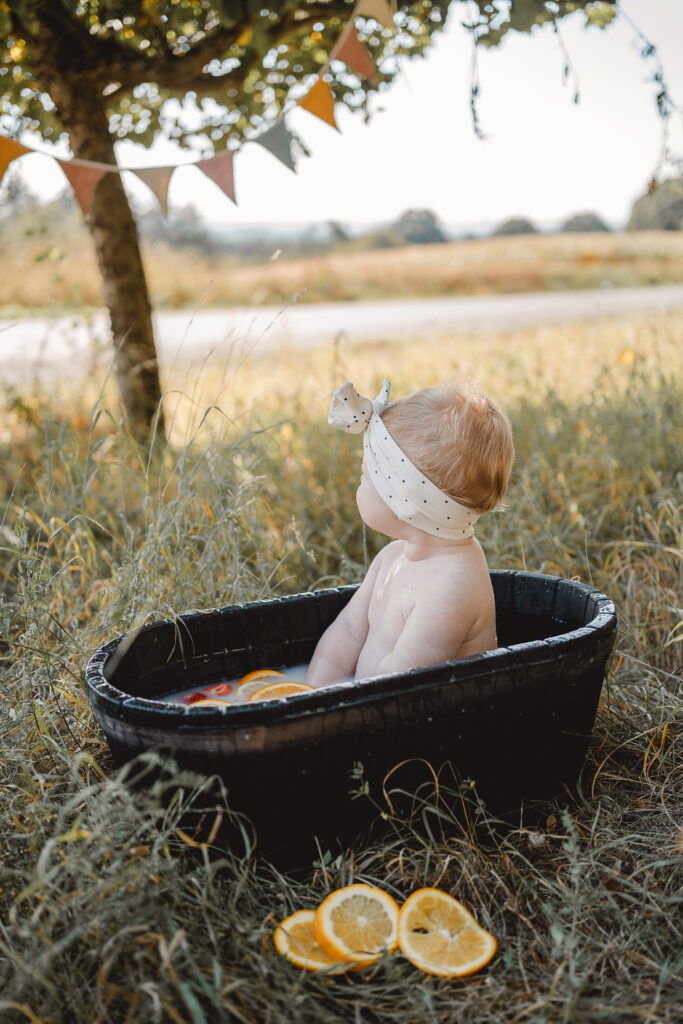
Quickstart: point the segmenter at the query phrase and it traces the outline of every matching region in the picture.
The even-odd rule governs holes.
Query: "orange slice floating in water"
[[[261,688],[252,693],[248,698],[248,702],[253,702],[280,698],[299,694],[312,691],[315,688],[306,684],[285,679],[285,680],[268,685]]]
[[[194,701],[188,706],[192,709],[206,707],[228,707],[230,706],[228,702],[224,700],[208,698]]]
[[[259,669],[251,672],[242,677],[237,683],[236,698],[239,702],[248,700],[254,692],[268,685],[285,679],[284,673],[277,670],[265,669]]]
[[[492,959],[497,947],[497,940],[479,925],[469,912],[455,898],[437,889],[424,887],[412,894],[401,907],[398,924],[398,943],[403,955],[422,971],[443,977],[460,977],[474,973],[484,967]]]
[[[260,680],[269,677],[283,677],[284,673],[278,670],[268,669],[258,669],[248,673],[239,679],[237,685],[241,686],[253,680]]]

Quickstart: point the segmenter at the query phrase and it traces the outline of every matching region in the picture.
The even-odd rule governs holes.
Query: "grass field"
[[[374,300],[397,297],[484,294],[679,283],[683,278],[683,232],[636,232],[618,235],[604,233],[503,237],[366,252],[336,252],[289,260],[286,252],[263,265],[241,266],[231,256],[209,256],[197,249],[173,249],[159,245],[142,247],[153,308],[280,304],[297,296],[297,302]],[[55,237],[43,234],[15,237],[9,223],[0,236],[0,248],[12,256],[4,260],[0,286],[0,316],[103,306],[96,260],[87,233],[73,229]]]
[[[165,381],[170,440],[163,454],[149,464],[121,423],[105,364],[83,381],[57,382],[48,389],[0,389],[2,591],[0,597],[2,779],[0,783],[0,1018],[54,1024],[122,1022],[348,1024],[510,1024],[677,1023],[683,998],[681,772],[683,593],[683,315],[487,336],[442,338],[419,346],[378,344],[244,360],[237,349],[218,362],[168,369]],[[245,851],[198,850],[178,823],[183,806],[163,807],[158,794],[132,791],[112,765],[83,693],[84,666],[90,653],[106,639],[135,625],[179,612],[359,579],[383,538],[364,532],[353,504],[360,446],[325,425],[330,390],[347,378],[368,394],[390,375],[396,396],[447,376],[474,375],[510,414],[517,452],[505,513],[485,516],[478,531],[492,567],[530,569],[583,580],[604,590],[618,603],[620,630],[578,794],[558,796],[537,828],[498,827],[469,786],[453,781],[440,795],[454,815],[448,833],[431,837],[398,820],[390,839],[374,845],[360,841],[342,856],[324,856],[289,878]],[[294,909],[316,905],[332,889],[355,879],[381,885],[400,901],[421,885],[436,885],[456,895],[498,939],[498,952],[486,970],[456,983],[420,974],[398,955],[351,976],[305,975],[277,955],[271,942],[275,924]],[[213,810],[200,778],[186,778],[184,801]]]

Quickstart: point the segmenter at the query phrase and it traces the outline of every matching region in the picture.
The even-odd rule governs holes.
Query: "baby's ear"
[[[367,398],[360,396],[351,382],[346,382],[333,393],[328,419],[329,424],[351,433],[359,433],[364,430],[373,413],[373,403]]]

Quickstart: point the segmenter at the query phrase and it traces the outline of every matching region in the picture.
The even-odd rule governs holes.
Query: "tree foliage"
[[[653,184],[646,194],[640,198],[634,203],[626,230],[665,230],[672,231],[683,230],[683,177]]]
[[[574,232],[578,233],[599,232],[609,232],[610,229],[603,219],[596,213],[591,211],[576,213],[565,220],[560,229],[563,232]]]
[[[436,215],[430,209],[411,209],[404,212],[398,219],[393,226],[396,232],[402,240],[402,244],[408,245],[438,243],[446,241],[446,235]]]
[[[115,139],[129,139],[147,146],[160,136],[198,147],[205,156],[237,144],[271,124],[323,68],[336,101],[365,112],[373,88],[336,60],[327,69],[329,54],[354,10],[354,0],[47,0],[0,0],[0,127],[13,133],[30,129],[55,142],[64,132],[49,86],[55,73],[78,78],[84,88],[99,90],[105,101],[110,132]],[[606,25],[616,14],[616,1],[564,0],[543,3],[538,0],[479,0],[462,5],[467,27],[479,45],[495,47],[509,30],[527,32],[582,9],[588,24]],[[400,6],[394,35],[370,19],[358,24],[360,34],[378,69],[377,87],[385,86],[396,76],[398,56],[423,56],[435,32],[442,28],[451,0],[417,0]]]
[[[43,84],[48,64],[59,64],[62,73],[76,76],[105,96],[110,130],[115,139],[127,138],[149,146],[159,134],[185,145],[198,145],[204,156],[219,151],[265,128],[281,115],[288,100],[302,94],[302,86],[322,70],[354,7],[342,0],[315,3],[251,0],[144,0],[137,2],[114,0],[10,0],[0,8],[0,37],[5,43],[0,76],[4,91],[0,112],[9,126],[40,131],[45,138],[56,139],[63,130]],[[374,22],[367,22],[360,34],[378,66],[379,82],[390,82],[396,71],[396,56],[423,54],[434,31],[442,26],[449,0],[413,4],[402,18],[402,30],[393,37]],[[357,76],[335,61],[327,75],[336,101],[353,108],[365,108],[368,96]]]
[[[539,232],[537,228],[529,219],[519,216],[506,219],[492,231],[492,237],[517,235],[524,234],[534,234]]]

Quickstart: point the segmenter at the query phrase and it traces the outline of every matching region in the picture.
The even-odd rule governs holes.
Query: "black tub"
[[[615,606],[604,594],[576,582],[532,573],[491,572],[496,602],[499,647],[485,654],[402,673],[343,684],[294,697],[221,709],[196,709],[160,702],[154,698],[200,684],[234,678],[260,667],[281,668],[309,661],[318,637],[352,596],[353,586],[186,615],[145,627],[132,638],[118,637],[97,650],[85,670],[88,697],[118,765],[154,746],[170,747],[179,766],[222,777],[232,806],[253,820],[261,851],[270,852],[290,842],[292,836],[305,836],[313,854],[313,835],[328,846],[338,834],[352,835],[374,813],[368,799],[351,800],[350,791],[359,785],[350,774],[359,765],[372,794],[379,800],[384,777],[394,766],[409,759],[426,759],[435,769],[450,761],[461,776],[471,778],[490,808],[502,812],[575,784],[584,762],[607,661],[613,647],[617,625]]]

